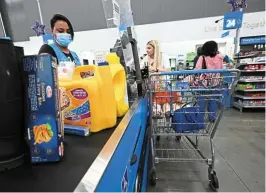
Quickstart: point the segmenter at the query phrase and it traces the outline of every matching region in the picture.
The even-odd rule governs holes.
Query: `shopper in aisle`
[[[196,65],[196,69],[223,69],[223,59],[221,55],[219,54],[218,49],[218,44],[214,41],[207,41],[202,47],[202,56],[200,56],[198,60]],[[206,67],[205,65],[206,63]]]
[[[214,41],[207,41],[202,47],[202,56],[200,56],[198,60],[196,65],[196,69],[223,69],[223,59],[221,55],[219,54],[218,49],[218,44]],[[207,104],[207,109],[210,121],[213,122],[215,121],[216,117],[217,106],[217,102],[215,98],[198,97],[198,103],[202,111],[205,111],[205,107]],[[219,73],[215,73],[210,76],[212,77],[206,77],[206,79],[211,80],[211,84],[213,84],[213,86],[218,85],[220,79],[220,75]],[[211,90],[212,94],[214,94],[218,91],[212,91]],[[201,75],[204,76],[204,74]]]
[[[50,23],[53,36],[54,40],[54,43],[49,45],[48,44],[44,44],[41,48],[39,52],[39,54],[49,54],[56,58],[59,66],[61,62],[72,62],[76,65],[80,65],[81,64],[79,59],[76,53],[72,51],[70,51],[68,47],[71,42],[73,41],[74,37],[74,31],[71,22],[64,16],[59,14],[55,14],[51,20]]]
[[[160,50],[160,47],[158,41],[154,40],[152,40],[148,42],[146,46],[146,51],[147,55],[142,60],[140,65],[141,69],[145,68],[145,66],[147,66],[149,67],[149,71],[154,72],[159,72],[170,71],[170,63],[169,58],[164,55]]]
[[[197,56],[195,56],[194,60],[194,64],[193,69],[195,69],[197,62],[199,58],[202,54],[202,47],[198,47],[197,52]]]
[[[154,40],[152,40],[147,43],[146,47],[146,51],[147,55],[142,59],[141,64],[141,69],[147,67],[149,68],[149,72],[166,72],[171,70],[170,67],[170,62],[168,57],[166,57],[162,52],[161,54],[160,47],[158,41]],[[165,81],[167,77],[168,76],[161,76],[160,79],[157,79],[155,85],[156,89],[161,92],[157,92],[154,97],[155,97],[156,104],[154,104],[153,111],[159,114],[153,115],[159,117],[163,114],[162,113],[166,114],[170,114],[170,103],[169,105],[170,99],[169,92],[163,92],[160,90],[165,90],[166,86],[165,83],[168,81]],[[175,102],[180,100],[180,96],[178,92],[173,92],[172,95],[172,101]]]

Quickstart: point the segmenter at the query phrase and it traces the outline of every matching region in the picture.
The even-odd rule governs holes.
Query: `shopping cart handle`
[[[217,70],[207,69],[202,69],[204,70],[200,69],[202,70],[189,70],[179,71],[163,72],[151,74],[151,76],[156,75],[184,75],[191,75],[195,74],[208,73],[220,73],[232,72],[236,72],[240,71],[236,69],[234,70],[219,69]]]

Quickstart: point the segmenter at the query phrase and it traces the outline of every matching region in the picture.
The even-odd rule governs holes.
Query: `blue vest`
[[[58,60],[58,63],[66,61],[69,62],[71,62],[71,59],[66,56],[60,49],[57,45],[53,44],[49,44],[49,46],[51,46],[55,52],[56,55]],[[79,59],[76,53],[71,51],[70,50],[70,54],[73,56],[75,65],[76,65],[80,66],[81,64]]]

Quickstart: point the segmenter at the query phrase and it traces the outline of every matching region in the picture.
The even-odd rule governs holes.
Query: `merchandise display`
[[[65,106],[64,110],[65,116],[65,121],[66,127],[65,132],[71,131],[72,127],[68,127],[68,125],[83,127],[91,132],[98,132],[104,129],[110,128],[116,125],[116,121],[117,117],[115,97],[111,72],[108,63],[104,62],[105,63],[99,63],[98,66],[93,65],[83,66],[76,67],[73,74],[73,79],[70,80],[62,79],[59,80],[60,87],[66,88]],[[71,132],[76,134],[77,128],[75,130]],[[77,132],[80,133],[81,131]]]
[[[241,71],[241,75],[237,85],[234,97],[234,106],[240,109],[241,113],[244,108],[265,108],[265,51],[263,51],[265,42],[265,36],[260,36],[258,37],[246,37],[240,38],[240,52],[236,58],[237,62],[236,67]],[[252,41],[256,39],[260,40],[260,42]],[[255,43],[249,43],[251,42],[257,42]]]
[[[241,76],[239,82],[253,82],[251,81],[258,82],[264,82],[265,80],[265,76]]]
[[[264,71],[265,69],[265,64],[264,63],[260,64],[261,63],[254,65],[253,65],[249,63],[244,67],[244,72],[245,70],[248,71],[260,71],[260,70]]]
[[[265,89],[265,83],[248,83],[244,84],[240,83],[237,85],[237,90],[248,90],[261,89]]]
[[[28,103],[27,101],[28,109],[27,118],[28,138],[30,146],[31,159],[32,163],[49,162],[57,162],[63,157],[64,153],[63,138],[64,132],[62,124],[62,115],[60,105],[60,93],[58,85],[58,77],[56,60],[49,55],[44,55],[40,56],[25,56],[23,65],[25,82],[28,92]]]
[[[128,110],[129,108],[128,97],[127,90],[126,73],[124,67],[120,64],[120,60],[116,53],[111,53],[106,56],[106,60],[109,64],[112,76],[115,96],[117,112],[117,116],[120,117],[124,116]]]
[[[191,53],[187,53],[186,58],[186,65],[187,69],[193,69],[194,65],[194,58],[198,55],[194,52],[189,52]]]
[[[265,108],[265,100],[243,100],[239,99],[238,102],[239,105],[246,107],[256,107]]]

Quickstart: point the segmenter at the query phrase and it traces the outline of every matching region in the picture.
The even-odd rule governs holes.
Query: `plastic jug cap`
[[[99,61],[98,66],[108,66],[110,64],[107,62],[100,62]]]

